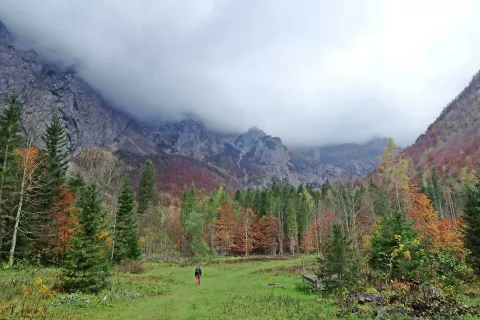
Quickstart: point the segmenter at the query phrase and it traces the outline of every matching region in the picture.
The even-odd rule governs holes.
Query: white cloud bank
[[[403,145],[412,143],[438,115],[444,106],[460,92],[480,66],[480,5],[474,0],[443,1],[439,0],[403,1],[367,0],[322,1],[318,0],[134,0],[0,0],[0,19],[16,34],[35,43],[36,49],[54,54],[77,66],[82,76],[120,107],[140,116],[166,116],[176,119],[189,112],[195,113],[214,129],[242,131],[254,125],[273,135],[279,136],[288,144],[318,144],[362,141],[374,135],[390,136]]]

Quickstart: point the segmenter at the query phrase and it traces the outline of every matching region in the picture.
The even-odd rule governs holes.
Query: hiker
[[[200,283],[200,279],[202,272],[200,267],[198,265],[195,270],[195,274],[196,282],[199,286]]]

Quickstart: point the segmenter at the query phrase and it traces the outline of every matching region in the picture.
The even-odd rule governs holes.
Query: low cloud
[[[479,4],[474,0],[467,1],[410,0],[396,1],[366,0],[323,1],[251,0],[240,1],[202,0],[41,0],[1,0],[0,19],[15,33],[32,44],[39,52],[60,58],[70,64],[75,64],[81,75],[119,107],[139,117],[165,117],[176,120],[188,113],[195,113],[212,129],[239,132],[256,125],[271,135],[280,136],[288,145],[312,145],[363,141],[375,135],[390,136],[403,145],[412,143],[439,114],[444,106],[458,94],[480,67]]]

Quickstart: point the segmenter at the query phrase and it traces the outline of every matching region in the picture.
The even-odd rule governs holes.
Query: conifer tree
[[[243,195],[242,190],[238,189],[237,189],[235,193],[235,197],[234,200],[243,205],[244,198]]]
[[[188,249],[189,255],[201,254],[205,253],[208,249],[202,236],[204,229],[204,217],[201,211],[196,195],[194,183],[190,188],[184,192],[184,196],[182,206],[182,213],[181,217],[185,238],[185,243]]]
[[[36,190],[37,206],[36,210],[39,214],[36,223],[36,233],[35,250],[40,254],[42,261],[47,262],[53,258],[53,249],[56,245],[56,240],[49,227],[52,223],[54,205],[57,200],[57,192],[66,182],[66,174],[68,169],[69,153],[67,137],[63,126],[61,123],[59,111],[57,109],[53,114],[52,118],[42,137],[45,147],[40,156],[43,166],[36,169],[41,171],[39,174],[39,182],[43,188]]]
[[[78,198],[85,187],[85,182],[82,176],[79,172],[77,172],[71,176],[68,177],[67,181],[67,185],[68,189],[72,191],[75,195],[77,199]]]
[[[400,278],[404,276],[413,276],[412,272],[417,268],[420,261],[420,257],[417,253],[420,249],[420,243],[417,231],[413,228],[412,223],[407,221],[404,214],[400,212],[395,212],[391,215],[379,219],[375,227],[371,242],[371,250],[369,260],[371,267],[377,271],[381,271],[393,278]]]
[[[147,160],[142,170],[139,183],[139,188],[137,200],[138,200],[138,213],[143,214],[152,208],[156,206],[157,198],[156,175],[155,169],[151,160]]]
[[[466,193],[463,219],[465,224],[465,245],[471,251],[470,261],[477,274],[480,274],[480,177],[476,174],[475,184],[467,189]]]
[[[7,193],[12,193],[17,183],[16,174],[19,170],[18,160],[18,156],[14,151],[22,145],[21,129],[21,122],[22,112],[20,107],[17,102],[18,95],[14,92],[11,95],[8,106],[4,109],[0,115],[0,252],[4,251],[3,246],[7,231],[11,206],[11,201],[6,201],[7,197]]]
[[[60,115],[58,110],[56,110],[53,115],[50,123],[47,127],[43,136],[43,140],[45,144],[44,158],[47,165],[47,176],[49,180],[49,188],[52,192],[54,194],[58,188],[64,184],[66,179],[66,173],[68,169],[69,154],[68,141],[65,130],[60,120]]]
[[[290,248],[290,254],[294,255],[297,247],[298,235],[298,225],[296,213],[295,202],[295,198],[291,197],[287,200],[286,211],[286,222],[287,234],[289,238]]]
[[[319,258],[320,266],[320,276],[325,284],[327,290],[331,290],[339,288],[345,288],[350,289],[359,280],[357,263],[352,259],[354,256],[350,240],[349,240],[347,235],[343,234],[341,228],[338,224],[333,224],[332,233],[329,238],[327,244],[327,251],[324,258]]]
[[[118,210],[116,214],[116,221],[115,226],[113,248],[112,246],[113,254],[113,260],[118,262],[124,259],[138,259],[141,254],[137,238],[137,226],[134,217],[134,198],[133,193],[128,176],[126,174],[118,199]]]
[[[96,293],[107,286],[109,282],[108,278],[111,274],[111,266],[108,261],[107,248],[106,216],[102,206],[97,188],[93,185],[87,187],[78,204],[80,211],[78,218],[79,226],[75,227],[75,233],[64,253],[61,265],[61,284],[66,292],[73,292],[79,290],[83,292]]]
[[[218,209],[219,207],[216,202],[212,194],[208,199],[205,204],[203,212],[204,212],[205,226],[205,231],[208,247],[209,245],[210,250],[214,250],[215,244],[215,229],[216,221],[218,217]]]

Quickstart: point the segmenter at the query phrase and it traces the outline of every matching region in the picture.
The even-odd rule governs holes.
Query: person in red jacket
[[[200,284],[200,279],[202,272],[200,267],[198,265],[195,270],[195,274],[196,282],[199,286]]]

